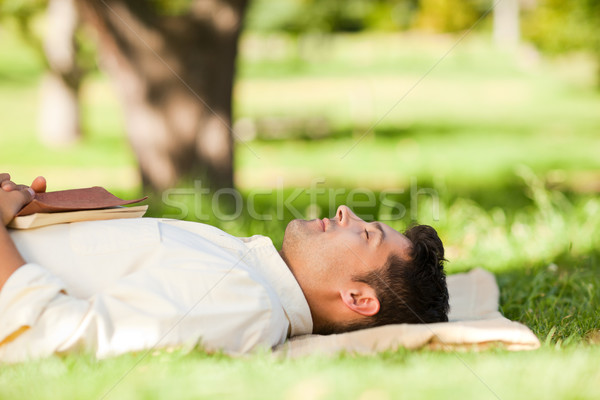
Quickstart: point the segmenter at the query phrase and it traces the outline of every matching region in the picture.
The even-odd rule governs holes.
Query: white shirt
[[[91,351],[99,358],[132,351],[173,346],[193,347],[199,345],[208,350],[220,349],[229,353],[245,353],[260,347],[272,347],[282,343],[290,336],[312,333],[312,320],[308,305],[299,285],[268,237],[236,238],[212,226],[183,221],[143,218],[61,224],[27,231],[10,231],[11,236],[27,263],[12,275],[0,292],[0,361],[17,361],[77,350]]]

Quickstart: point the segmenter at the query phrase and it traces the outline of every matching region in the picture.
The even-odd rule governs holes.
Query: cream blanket
[[[507,350],[528,350],[538,348],[540,344],[538,339],[529,328],[520,323],[508,320],[498,311],[499,303],[499,291],[494,275],[488,271],[478,268],[466,273],[447,276],[447,280],[450,297],[450,307],[449,322],[428,324],[406,324],[390,325],[334,335],[306,335],[293,338],[278,347],[276,353],[283,356],[294,357],[311,354],[330,354],[342,351],[369,354],[404,347],[410,349],[425,347],[446,349],[465,348],[484,348],[492,344],[503,344]]]

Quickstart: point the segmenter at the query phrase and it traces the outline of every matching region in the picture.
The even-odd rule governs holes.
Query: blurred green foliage
[[[576,50],[591,50],[595,52],[600,52],[600,0],[576,0],[572,1],[556,0],[538,0],[536,7],[525,10],[522,21],[523,34],[526,39],[531,41],[542,50],[551,53],[561,53]]]
[[[485,16],[493,11],[494,0],[252,0],[245,21],[246,31],[267,33],[282,32],[292,34],[374,31],[392,32],[414,30],[436,33],[447,33],[463,31],[472,27]],[[544,52],[555,54],[576,51],[588,51],[600,58],[600,0],[537,0],[521,2],[521,29],[523,38]],[[0,0],[0,22],[5,24],[10,21],[15,24],[27,43],[33,47],[44,60],[40,37],[35,22],[47,6],[48,0]],[[194,0],[149,0],[144,7],[153,7],[159,15],[177,15],[188,12]],[[78,46],[81,50],[80,63],[84,69],[89,70],[95,67],[95,51],[91,41],[80,32],[77,38]],[[478,30],[490,30],[491,22],[489,18],[474,26]]]
[[[418,13],[416,19],[415,26],[422,29],[433,32],[455,32],[465,30],[470,28],[483,16],[490,12],[492,6],[492,2],[485,0],[420,0]]]
[[[401,31],[416,30],[434,33],[447,33],[458,32],[473,28],[480,31],[491,30],[491,18],[482,18],[492,13],[495,2],[491,0],[290,0],[283,1],[272,0],[253,0],[246,19],[246,29],[255,32],[286,32],[291,34],[372,31]],[[557,54],[583,50],[594,54],[600,60],[600,0],[540,0],[521,2],[520,24],[523,38],[545,53]]]
[[[11,27],[17,31],[23,40],[35,53],[43,68],[49,68],[43,46],[44,28],[42,19],[48,4],[48,0],[0,0],[0,22],[3,27]],[[98,69],[96,60],[97,50],[96,45],[86,30],[82,29],[78,29],[75,34],[76,58],[76,63],[80,71],[83,75]],[[2,48],[6,48],[7,44],[5,40]]]
[[[292,33],[315,32],[351,32],[367,30],[394,31],[418,28],[435,32],[451,32],[469,28],[490,6],[486,0],[329,0],[290,0],[286,1],[268,0],[253,0],[247,20],[247,28],[256,31],[283,31]]]
[[[194,2],[194,0],[148,0],[145,5],[145,7],[151,7],[159,15],[180,15],[188,12],[190,8]]]
[[[3,25],[11,24],[15,25],[17,30],[21,36],[30,47],[35,50],[43,63],[47,65],[42,46],[42,42],[39,36],[35,32],[33,25],[36,19],[47,8],[47,0],[0,0],[0,22]]]
[[[0,0],[0,18],[4,19],[8,17],[23,21],[29,21],[36,15],[46,8],[48,0]]]

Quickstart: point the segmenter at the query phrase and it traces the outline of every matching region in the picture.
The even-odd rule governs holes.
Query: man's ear
[[[346,306],[353,311],[364,316],[372,316],[378,313],[380,308],[380,303],[376,296],[375,290],[370,286],[362,282],[353,282],[353,285],[347,288],[339,290],[341,299]]]

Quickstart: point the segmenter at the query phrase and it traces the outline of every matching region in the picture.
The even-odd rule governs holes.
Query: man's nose
[[[354,222],[363,222],[360,218],[354,214],[350,208],[344,205],[342,205],[337,208],[336,216],[341,227],[342,226],[347,226]]]

